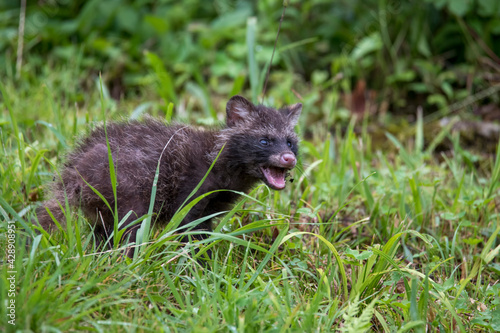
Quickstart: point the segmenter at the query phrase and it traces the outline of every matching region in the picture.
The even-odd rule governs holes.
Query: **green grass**
[[[36,234],[31,222],[35,207],[45,196],[44,191],[75,138],[96,122],[118,118],[139,117],[145,113],[176,119],[179,106],[193,98],[198,99],[202,116],[213,121],[226,109],[222,98],[207,99],[206,86],[179,94],[170,88],[156,94],[155,89],[171,85],[171,79],[154,56],[149,55],[150,61],[157,62],[155,78],[142,95],[116,103],[97,85],[81,102],[73,103],[77,89],[69,82],[70,70],[56,69],[35,82],[2,81],[0,179],[0,246],[6,254],[8,222],[13,220],[17,227],[15,268],[8,268],[7,256],[1,257],[0,300],[8,300],[8,271],[16,270],[16,327],[8,324],[6,302],[0,308],[0,327],[39,332],[65,331],[286,332],[373,331],[406,332],[442,331],[486,332],[500,329],[499,191],[500,169],[500,151],[494,156],[480,155],[461,147],[459,138],[446,127],[434,138],[424,137],[426,123],[419,116],[411,136],[386,134],[385,149],[376,149],[368,130],[369,120],[353,122],[343,132],[339,126],[332,132],[322,123],[309,120],[320,111],[307,103],[299,126],[306,137],[302,142],[300,164],[284,192],[274,192],[262,185],[241,199],[229,213],[219,216],[217,225],[209,240],[183,246],[178,241],[176,226],[189,207],[179,211],[167,230],[149,229],[150,216],[146,216],[142,238],[145,242],[133,260],[123,259],[119,243],[111,244],[112,250],[99,254],[86,221],[77,214],[67,213],[67,228],[55,234]],[[214,253],[208,269],[201,267],[196,259],[210,247]],[[434,149],[444,139],[453,143],[452,155],[438,154]],[[197,107],[189,107],[184,117],[195,123]],[[288,93],[274,88],[274,95],[287,101]],[[257,83],[252,81],[252,94],[255,98]],[[336,100],[339,90],[327,92]],[[23,244],[28,238],[32,245],[26,250]],[[313,86],[306,97],[318,93]],[[329,109],[323,116],[332,120]],[[181,230],[191,236],[197,232]]]

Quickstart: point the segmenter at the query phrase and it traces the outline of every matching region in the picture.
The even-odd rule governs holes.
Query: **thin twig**
[[[437,111],[425,117],[423,122],[428,123],[436,120],[443,116],[445,116],[465,107],[469,106],[476,102],[494,94],[500,91],[500,84],[496,84],[489,87],[473,95],[471,95],[460,101],[456,102]]]
[[[17,53],[16,70],[16,78],[19,79],[21,75],[22,61],[23,56],[24,36],[25,25],[26,5],[26,0],[21,0],[20,16],[19,20],[18,41]]]
[[[263,102],[263,101],[266,91],[268,81],[273,58],[275,53],[276,48],[281,27],[284,17],[287,6],[288,1],[284,1],[283,4],[283,9],[282,14],[279,25],[275,41],[273,51],[269,65],[267,70],[266,77],[263,89],[261,102]]]

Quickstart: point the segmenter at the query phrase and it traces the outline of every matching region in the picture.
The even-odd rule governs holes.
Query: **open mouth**
[[[261,167],[262,172],[266,180],[267,184],[267,185],[276,190],[281,190],[285,188],[286,177],[288,169],[284,168],[277,167],[271,166],[267,166],[265,167]]]

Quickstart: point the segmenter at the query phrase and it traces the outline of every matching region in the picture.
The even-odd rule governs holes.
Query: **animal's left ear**
[[[288,116],[290,120],[290,121],[293,125],[294,126],[298,123],[299,117],[301,113],[302,107],[302,103],[297,103],[286,107],[286,109],[288,112]]]

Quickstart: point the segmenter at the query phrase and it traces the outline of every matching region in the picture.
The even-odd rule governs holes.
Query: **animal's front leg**
[[[181,240],[182,242],[187,243],[191,240],[195,240],[202,241],[208,238],[211,235],[202,231],[211,232],[212,230],[212,222],[210,218],[188,229],[184,229],[183,232],[195,231],[201,233],[190,234],[192,235],[186,234]],[[206,216],[206,210],[209,200],[203,199],[193,207],[183,220],[182,225],[184,226],[188,224]],[[209,248],[206,252],[209,258],[212,258],[212,252]],[[195,253],[197,253],[200,251],[196,248]]]

